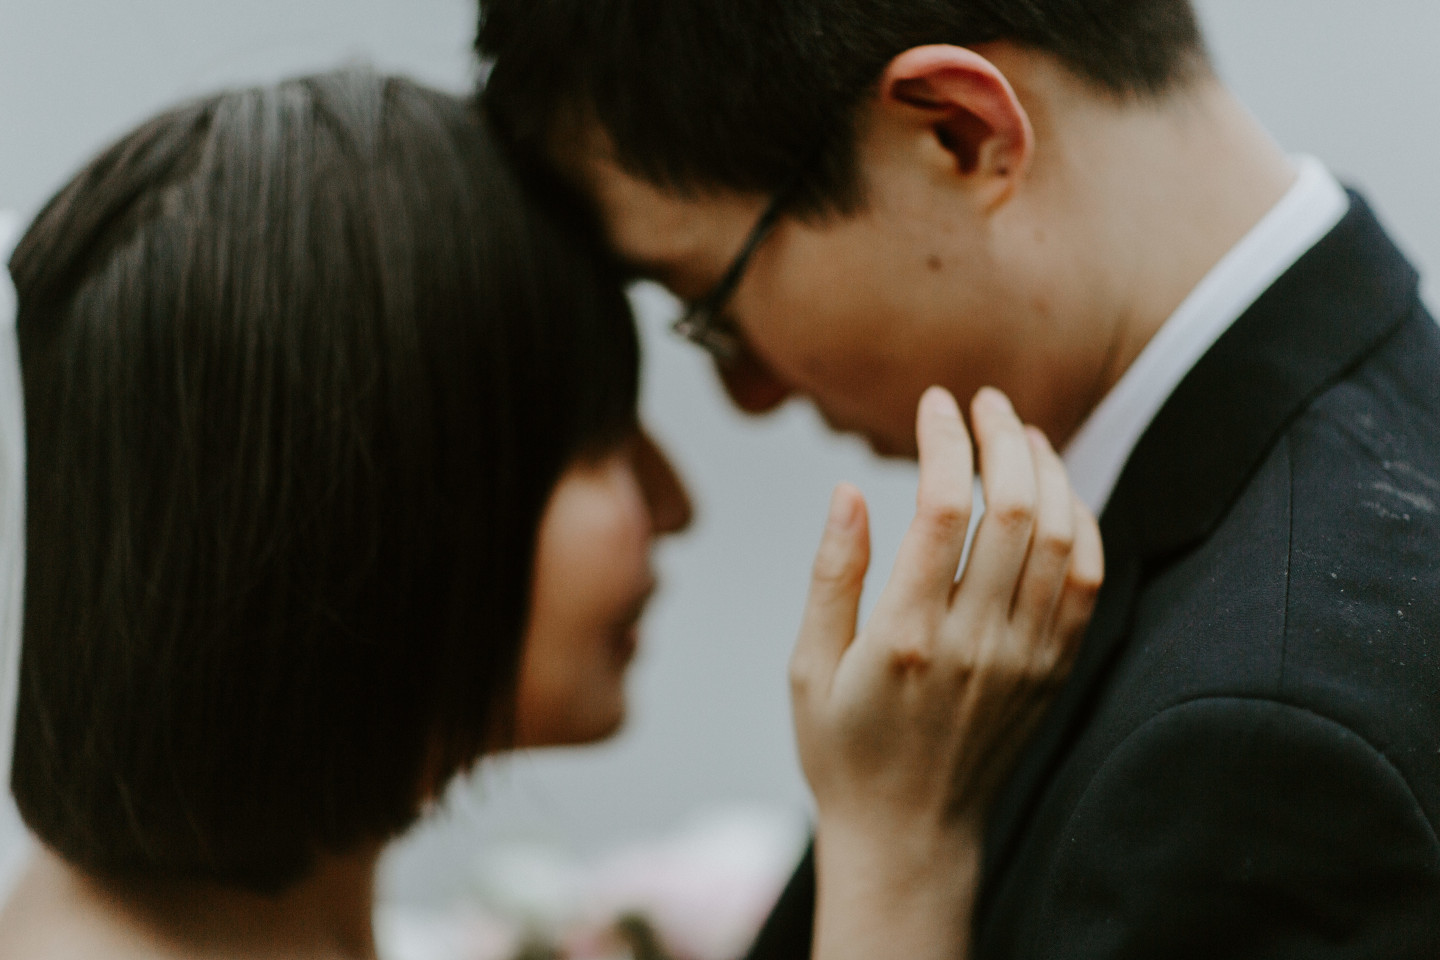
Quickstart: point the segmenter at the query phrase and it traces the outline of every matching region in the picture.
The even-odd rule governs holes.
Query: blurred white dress
[[[21,226],[20,217],[0,210],[0,772],[4,785],[0,792],[0,903],[4,900],[29,851],[29,843],[10,797],[9,786],[18,665],[23,569],[24,450],[22,406],[17,349],[14,331],[15,297],[6,263]]]

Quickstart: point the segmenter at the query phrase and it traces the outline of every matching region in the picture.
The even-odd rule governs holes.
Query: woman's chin
[[[576,747],[600,743],[615,736],[623,729],[627,716],[627,705],[623,692],[613,704],[601,709],[592,709],[584,714],[542,718],[537,722],[528,725],[522,722],[515,746],[522,749]]]
[[[623,730],[627,717],[627,711],[623,703],[620,707],[608,721],[598,726],[587,735],[576,740],[573,745],[578,746],[603,742],[616,736]]]

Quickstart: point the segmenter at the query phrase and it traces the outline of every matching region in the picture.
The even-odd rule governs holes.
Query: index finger
[[[880,604],[910,604],[927,601],[947,602],[964,549],[972,510],[973,458],[970,436],[963,423],[955,398],[945,389],[933,386],[922,396],[917,414],[917,442],[919,453],[919,478],[916,513],[902,540],[889,582],[882,593]]]
[[[869,542],[868,519],[864,499],[854,487],[843,483],[834,492],[824,534],[814,562],[811,585],[790,667],[792,687],[796,689],[816,683],[825,689],[856,634],[860,599],[869,562]]]

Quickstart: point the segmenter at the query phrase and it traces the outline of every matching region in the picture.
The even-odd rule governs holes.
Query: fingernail
[[[844,530],[853,525],[858,512],[856,498],[848,494],[848,490],[843,486],[836,489],[833,494],[827,524],[831,528],[837,530]]]
[[[933,386],[927,389],[921,401],[936,413],[960,419],[960,412],[955,398],[947,389],[937,386]]]
[[[977,392],[977,400],[991,408],[994,412],[998,413],[1014,415],[1014,409],[1008,397],[996,388],[986,386]]]

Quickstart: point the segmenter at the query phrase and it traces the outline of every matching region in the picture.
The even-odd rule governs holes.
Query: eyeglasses
[[[776,193],[760,215],[739,252],[717,284],[705,295],[691,304],[671,327],[674,332],[707,351],[718,364],[724,365],[736,361],[743,349],[743,338],[735,323],[723,311],[739,285],[753,255],[780,219],[785,207],[797,192],[802,178],[797,176]]]

